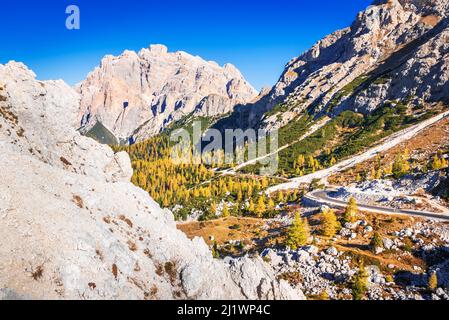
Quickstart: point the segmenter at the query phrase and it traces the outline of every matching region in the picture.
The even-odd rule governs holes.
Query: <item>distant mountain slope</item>
[[[268,93],[255,104],[239,108],[233,116],[233,122],[239,122],[239,126],[253,126],[258,125],[269,128],[279,128],[286,125],[306,110],[310,113],[336,115],[345,110],[349,110],[367,114],[381,107],[388,101],[408,101],[412,107],[440,101],[446,101],[449,96],[449,61],[448,57],[449,39],[448,15],[449,1],[445,0],[426,1],[399,0],[374,1],[376,2],[358,15],[351,27],[337,31],[321,40],[309,50],[288,63],[279,80]]]
[[[230,112],[236,104],[248,103],[256,97],[257,93],[236,68],[231,63],[221,67],[214,62],[208,62],[183,52],[170,53],[166,47],[161,45],[153,45],[147,49],[143,49],[139,52],[126,51],[119,57],[106,56],[101,63],[77,88],[81,96],[81,110],[82,126],[92,127],[98,120],[119,139],[126,140],[132,136],[141,140],[158,133],[168,124],[194,112],[200,116],[213,116],[220,115]]]

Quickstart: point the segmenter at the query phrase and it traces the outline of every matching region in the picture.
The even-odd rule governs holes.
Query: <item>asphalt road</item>
[[[361,211],[366,211],[370,212],[388,214],[407,215],[424,218],[440,220],[449,221],[449,215],[420,211],[396,209],[376,206],[359,204],[358,206]],[[322,190],[317,190],[310,193],[305,196],[306,198],[311,200],[322,204],[341,208],[345,208],[348,204],[346,202],[330,197],[329,194],[330,191]]]

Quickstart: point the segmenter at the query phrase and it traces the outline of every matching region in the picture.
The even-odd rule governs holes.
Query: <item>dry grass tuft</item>
[[[131,228],[133,227],[133,224],[131,220],[125,216],[124,215],[120,215],[119,218],[120,220],[124,222]]]
[[[130,240],[127,243],[130,250],[134,252],[135,252],[139,249],[138,248],[135,242],[134,242]]]
[[[38,266],[32,273],[32,278],[36,281],[37,281],[43,277],[43,274],[44,270],[42,265],[40,266]]]
[[[77,195],[74,195],[72,200],[78,207],[82,209],[83,207],[84,209],[84,203],[81,197]]]
[[[112,267],[112,273],[114,276],[117,281],[118,275],[118,268],[116,264],[113,264]]]

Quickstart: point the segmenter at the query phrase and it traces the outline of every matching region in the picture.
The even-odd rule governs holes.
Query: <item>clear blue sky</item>
[[[12,60],[24,62],[37,73],[39,79],[63,79],[72,85],[80,81],[96,66],[105,54],[120,54],[124,49],[138,50],[152,43],[161,43],[167,45],[170,51],[182,50],[222,64],[229,62],[237,66],[248,80],[258,89],[266,85],[273,85],[288,61],[305,50],[322,37],[340,28],[350,25],[358,12],[368,6],[373,0],[274,0],[270,1],[234,0],[223,1],[213,0],[139,0],[117,1],[95,0],[42,0],[38,1],[22,0],[1,0],[0,25],[2,32],[0,43],[0,64]],[[69,31],[65,27],[65,9],[70,4],[77,4],[81,11],[81,29]]]

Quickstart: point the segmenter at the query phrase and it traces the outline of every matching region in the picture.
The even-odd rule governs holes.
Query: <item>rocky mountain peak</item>
[[[164,54],[168,53],[168,49],[165,45],[159,44],[153,44],[149,46],[149,51],[152,53],[161,55]]]
[[[416,104],[440,102],[448,92],[447,75],[448,21],[449,0],[424,1],[414,0],[373,1],[373,4],[358,14],[354,22],[350,27],[339,30],[319,41],[309,50],[289,62],[279,80],[267,95],[262,98],[252,109],[251,119],[259,120],[262,114],[280,104],[286,112],[265,117],[262,125],[272,129],[282,127],[306,109],[316,113],[336,114],[344,110],[351,110],[364,113],[369,113],[383,105],[387,101],[406,100]],[[420,97],[419,101],[414,97]]]
[[[143,49],[138,52],[126,51],[118,57],[106,56],[98,67],[76,88],[81,95],[81,125],[89,129],[98,121],[118,137],[124,140],[132,136],[137,139],[143,139],[157,133],[168,124],[193,112],[207,116],[217,116],[231,111],[235,105],[249,102],[258,94],[243,77],[239,70],[231,64],[227,64],[221,67],[215,62],[209,62],[181,51],[171,53],[164,45],[152,45],[148,48]]]

